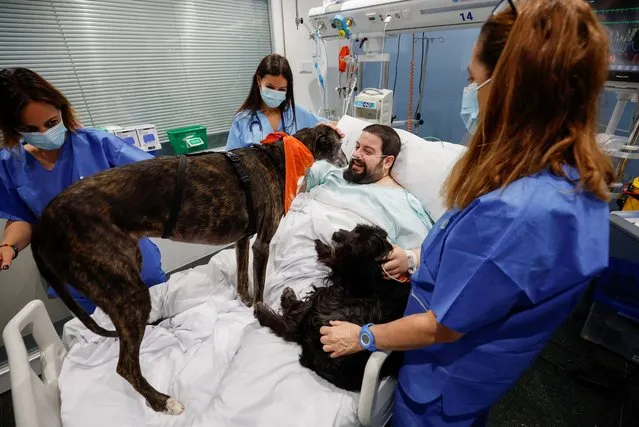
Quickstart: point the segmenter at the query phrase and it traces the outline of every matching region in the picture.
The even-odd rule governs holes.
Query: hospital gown
[[[229,150],[246,147],[252,144],[258,144],[270,134],[275,131],[266,116],[261,111],[257,111],[254,116],[250,111],[241,111],[235,115],[229,133],[225,149]],[[314,127],[321,122],[327,122],[327,120],[299,106],[295,106],[295,121],[293,121],[293,114],[290,108],[284,111],[283,117],[277,130],[285,132],[291,135],[304,128]]]
[[[605,268],[608,262],[609,211],[607,204],[581,191],[570,182],[545,171],[536,176],[521,179],[508,186],[480,197],[463,210],[450,210],[435,225],[422,246],[420,267],[413,277],[412,288],[405,315],[411,315],[432,310],[440,324],[465,335],[457,341],[405,352],[404,363],[399,373],[393,424],[404,427],[456,425],[457,426],[482,425],[491,406],[510,388],[543,348],[555,330],[575,307],[591,279]],[[569,179],[578,179],[575,169],[565,167]]]
[[[267,280],[265,288],[265,302],[273,307],[279,307],[279,298],[285,287],[290,286],[299,294],[312,283],[319,285],[326,272],[326,268],[317,263],[317,255],[315,249],[315,238],[330,244],[333,232],[341,229],[350,230],[360,223],[377,225],[386,230],[392,243],[404,248],[415,248],[420,246],[432,226],[432,220],[417,198],[403,189],[383,186],[378,184],[356,184],[348,182],[342,176],[344,169],[337,168],[325,161],[317,161],[309,170],[306,177],[306,192],[300,194],[295,198],[287,215],[283,218],[271,243],[267,271]]]
[[[30,154],[21,145],[12,151],[5,149],[0,150],[0,218],[34,223],[47,205],[54,197],[74,182],[106,169],[151,158],[151,155],[140,150],[119,138],[106,132],[94,129],[83,128],[68,134],[53,170],[47,170]],[[139,243],[142,254],[142,279],[149,286],[164,282],[166,278],[161,265],[160,252],[156,245],[148,239],[142,238]],[[71,289],[74,298],[80,302],[87,311],[93,312],[95,305],[75,290]],[[49,296],[57,296],[53,290],[49,290]]]

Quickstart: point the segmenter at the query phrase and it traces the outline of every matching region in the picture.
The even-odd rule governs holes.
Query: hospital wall
[[[306,26],[302,24],[297,28],[295,21],[295,0],[281,0],[279,1],[271,1],[271,7],[274,9],[280,6],[283,26],[284,45],[278,53],[285,54],[293,71],[294,79],[294,92],[296,103],[315,112],[319,111],[322,106],[320,89],[314,73],[300,72],[300,68],[303,62],[308,62],[313,60],[312,56],[315,52],[315,42],[309,38],[309,32]],[[334,88],[338,85],[337,75],[337,53],[339,49],[339,41],[327,41],[328,65],[327,81],[329,105],[335,105],[337,101],[337,95]],[[309,9],[318,6],[322,6],[322,0],[298,0],[300,16],[307,22]],[[273,41],[274,48],[278,46],[275,37]]]
[[[443,38],[443,43],[435,39],[429,47],[425,69],[426,73],[423,97],[422,119],[424,124],[416,128],[415,133],[423,137],[429,136],[455,143],[465,143],[467,133],[459,114],[463,87],[467,84],[467,65],[472,53],[472,47],[479,33],[478,28],[416,33],[414,86],[413,91],[413,110],[417,105],[419,97],[418,88],[421,69],[421,41],[418,37]],[[296,26],[294,0],[271,0],[271,14],[277,16],[277,32],[283,32],[284,42],[282,47],[277,41],[277,37],[273,37],[273,48],[287,57],[293,70],[295,82],[295,97],[298,104],[317,112],[321,107],[320,89],[314,74],[300,72],[302,62],[311,61],[316,45],[308,36],[308,30],[305,25]],[[398,36],[388,36],[385,45],[385,51],[391,55],[389,70],[388,87],[392,89],[396,74],[395,69],[397,63],[397,81],[394,97],[394,113],[399,121],[408,119],[409,72],[410,68],[412,36],[407,33],[402,35],[398,48]],[[327,80],[329,105],[337,105],[339,100],[335,88],[338,84],[337,75],[337,55],[341,41],[329,40],[327,44],[328,70]],[[606,90],[602,95],[598,130],[603,133],[615,105],[616,95]],[[366,64],[364,71],[363,87],[378,87],[380,67],[375,64]],[[615,134],[627,136],[637,104],[628,104]],[[323,5],[321,0],[299,0],[300,15],[307,20],[309,8]],[[628,166],[626,177],[639,175],[639,161]]]
[[[463,87],[467,85],[467,65],[472,54],[472,47],[479,33],[479,28],[430,32],[423,34],[429,38],[443,38],[443,43],[438,40],[433,41],[428,50],[422,112],[423,125],[418,127],[415,133],[422,137],[434,137],[454,143],[466,143],[467,133],[460,116],[461,101]],[[385,44],[385,51],[391,55],[391,64],[389,74],[389,88],[393,88],[395,77],[395,65],[399,56],[397,87],[394,94],[394,113],[398,120],[406,120],[408,111],[409,75],[412,39],[411,34],[402,34],[400,42],[400,47],[398,52],[398,37],[389,38]],[[604,132],[616,103],[616,94],[608,90],[602,92],[598,125],[598,132]],[[628,137],[633,115],[637,110],[637,104],[628,104],[616,130],[615,134]],[[415,67],[413,112],[419,99],[418,87],[421,57],[421,40],[416,40],[415,51]],[[379,67],[372,65],[367,68],[364,75],[364,87],[376,87],[379,83]],[[639,172],[639,162],[634,162],[628,167],[626,176],[637,176]],[[422,33],[418,33],[415,38],[422,37]]]
[[[173,153],[166,132],[171,129],[196,125],[205,127],[210,145],[223,146],[234,115],[249,91],[255,67],[271,50],[269,0],[210,0],[202,1],[136,0],[100,1],[66,0],[38,1],[2,0],[0,23],[4,35],[0,44],[0,69],[7,67],[26,67],[36,71],[64,93],[86,127],[120,126],[125,127],[155,125],[164,152]],[[240,20],[237,11],[242,10]]]
[[[466,132],[459,115],[462,89],[466,82],[466,67],[472,51],[472,46],[479,32],[475,27],[471,29],[443,31],[425,33],[429,37],[444,37],[445,43],[435,42],[430,46],[426,70],[425,89],[423,99],[423,112],[424,124],[415,131],[420,136],[434,136],[440,139],[457,143],[463,142]],[[293,70],[295,82],[295,98],[297,103],[316,112],[321,108],[321,98],[319,86],[315,74],[299,72],[303,62],[312,61],[316,43],[308,37],[308,30],[305,25],[295,26],[295,8],[291,0],[281,0],[283,4],[282,14],[284,37],[284,49],[279,52],[285,54]],[[399,52],[398,75],[394,106],[397,120],[406,120],[408,108],[409,76],[412,38],[410,34],[402,34]],[[328,66],[327,81],[329,105],[338,105],[339,100],[335,89],[338,85],[337,70],[339,45],[344,42],[336,40],[327,40]],[[395,64],[398,57],[398,36],[389,36],[385,44],[385,52],[392,54],[388,81],[391,88],[395,77]],[[375,64],[367,64],[364,69],[364,79],[362,87],[379,87],[379,67]],[[418,101],[418,89],[421,55],[421,42],[415,44],[415,61],[414,108]],[[300,14],[307,20],[309,8],[323,5],[321,0],[299,0]]]
[[[425,122],[413,131],[421,137],[435,137],[442,140],[455,143],[463,143],[467,133],[460,116],[461,99],[463,87],[467,84],[467,66],[471,56],[473,45],[479,33],[477,28],[417,33],[415,35],[415,42],[413,100],[413,114],[415,113],[419,99],[419,85],[420,75],[424,72],[424,90],[422,98],[422,110],[421,117]],[[408,120],[409,89],[411,54],[413,39],[411,34],[408,33],[387,38],[384,50],[391,55],[389,70],[388,86],[392,89],[397,75],[394,97],[394,112],[397,121]],[[380,67],[372,63],[365,68],[363,87],[376,87],[379,83]],[[422,37],[433,39],[430,44],[426,58],[426,65],[422,71]]]

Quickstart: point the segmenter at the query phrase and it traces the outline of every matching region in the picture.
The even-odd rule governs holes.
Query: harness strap
[[[242,164],[239,156],[232,151],[226,151],[224,154],[234,168],[237,175],[242,183],[243,189],[245,194],[249,219],[247,230],[247,235],[250,236],[256,233],[256,227],[253,201],[251,187],[251,179],[246,169]]]
[[[181,209],[184,189],[185,175],[188,157],[205,153],[194,153],[196,154],[182,155],[179,156],[178,168],[175,189],[168,219],[165,223],[162,238],[167,239],[171,237]],[[239,156],[231,150],[224,153],[226,158],[230,161],[237,175],[240,179],[245,194],[247,205],[247,209],[249,216],[249,222],[247,230],[247,234],[250,236],[256,233],[256,225],[251,187],[251,179],[246,169],[242,164]],[[280,175],[284,177],[285,167],[281,160],[263,146],[256,145],[252,146],[261,149],[269,158],[275,166]]]
[[[164,228],[162,236],[163,239],[167,239],[171,237],[180,211],[183,197],[186,167],[187,163],[187,157],[182,154],[179,158],[178,167],[175,190],[174,191],[173,198],[168,218],[164,225]]]

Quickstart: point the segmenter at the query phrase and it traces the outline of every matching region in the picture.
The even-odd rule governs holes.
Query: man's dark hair
[[[379,137],[382,142],[382,154],[386,156],[394,156],[395,161],[391,167],[391,171],[401,149],[401,139],[395,130],[389,126],[377,124],[372,124],[363,129],[363,131]]]

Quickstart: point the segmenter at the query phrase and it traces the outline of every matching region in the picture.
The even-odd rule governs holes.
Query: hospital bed
[[[202,291],[206,281],[228,273],[215,270],[209,265],[170,279],[166,289],[151,288],[152,299],[172,302],[172,308],[162,308],[174,313],[189,313],[171,327],[186,336],[197,329],[194,325],[207,330],[221,324],[218,330],[230,332],[217,336],[190,336],[178,344],[168,341],[167,348],[173,345],[183,346],[187,343],[212,341],[205,352],[200,347],[190,354],[183,365],[178,361],[158,369],[162,371],[176,369],[197,395],[205,394],[211,382],[224,389],[226,394],[243,401],[253,384],[265,383],[264,390],[255,387],[263,396],[257,396],[244,407],[232,405],[217,397],[215,413],[244,413],[249,414],[232,425],[257,425],[257,419],[267,425],[283,424],[268,418],[280,416],[266,411],[276,403],[268,398],[272,384],[297,381],[296,376],[303,377],[300,383],[316,393],[308,398],[313,402],[305,411],[317,410],[315,417],[327,414],[326,408],[339,407],[325,425],[347,425],[384,426],[389,419],[392,411],[395,380],[390,378],[379,379],[379,372],[388,355],[383,352],[375,352],[370,356],[360,394],[350,393],[317,383],[323,381],[297,363],[296,356],[284,362],[276,362],[286,346],[295,347],[258,327],[247,308],[234,305],[232,297],[219,297],[225,291],[215,291],[215,304],[198,306],[192,301],[205,301],[209,291]],[[107,372],[115,376],[115,366],[107,356],[110,352],[117,356],[117,348],[102,347],[91,355],[76,352],[92,340],[76,319],[69,321],[62,339],[57,334],[42,302],[36,299],[28,303],[5,327],[3,338],[8,355],[15,417],[17,427],[62,426],[62,419],[82,412],[82,399],[91,399],[90,389],[79,384],[80,379],[89,374],[87,367],[96,371],[105,367],[95,378],[86,380],[94,387]],[[402,139],[402,151],[393,170],[394,178],[421,200],[436,220],[444,211],[439,194],[439,190],[452,165],[463,150],[463,146],[442,142],[429,142],[402,130],[398,130]],[[349,157],[358,135],[368,123],[345,116],[338,125],[345,133],[344,150]],[[26,332],[32,332],[40,353],[41,375],[33,370],[22,336]],[[287,368],[286,379],[282,376],[269,380],[268,375],[256,380],[260,374],[259,367],[253,367],[256,347],[264,354],[265,363],[277,364],[265,369],[274,374]],[[150,425],[221,425],[211,418],[190,420],[192,424],[180,424],[176,417],[170,421],[158,417]],[[189,380],[189,364],[199,357],[217,362],[208,372],[198,366]],[[69,368],[79,358],[97,355],[107,355],[75,370]],[[299,392],[289,388],[284,396],[284,400],[290,399],[292,409],[301,403]],[[79,395],[77,405],[71,407],[60,399],[71,394],[69,389],[76,389]],[[116,411],[117,400],[106,404],[112,412],[135,412],[136,406]],[[225,374],[212,375],[203,382],[197,383],[204,372],[214,373],[225,369]],[[223,353],[214,353],[222,342],[231,342]],[[117,421],[109,420],[120,425],[139,425],[139,420],[128,424],[123,420]],[[85,416],[97,419],[101,416],[93,411]],[[308,421],[298,420],[292,425],[310,425]],[[161,336],[149,341],[160,342],[167,338]],[[218,257],[234,258],[233,254],[225,253]],[[215,325],[205,323],[212,318],[217,319]],[[146,353],[140,357],[153,357],[153,352]],[[165,356],[158,354],[153,364]],[[305,416],[292,411],[290,416]],[[151,377],[150,382],[164,380]],[[132,390],[127,398],[136,395]]]
[[[9,360],[14,411],[17,427],[62,427],[60,409],[60,392],[58,386],[58,380],[67,351],[51,322],[43,302],[39,300],[32,300],[6,326],[3,336]],[[375,352],[368,362],[360,396],[357,417],[362,426],[383,426],[390,417],[392,410],[392,400],[396,381],[389,378],[379,380],[379,372],[388,355],[383,352]],[[28,330],[32,332],[40,354],[41,375],[35,373],[22,337],[23,332]]]

